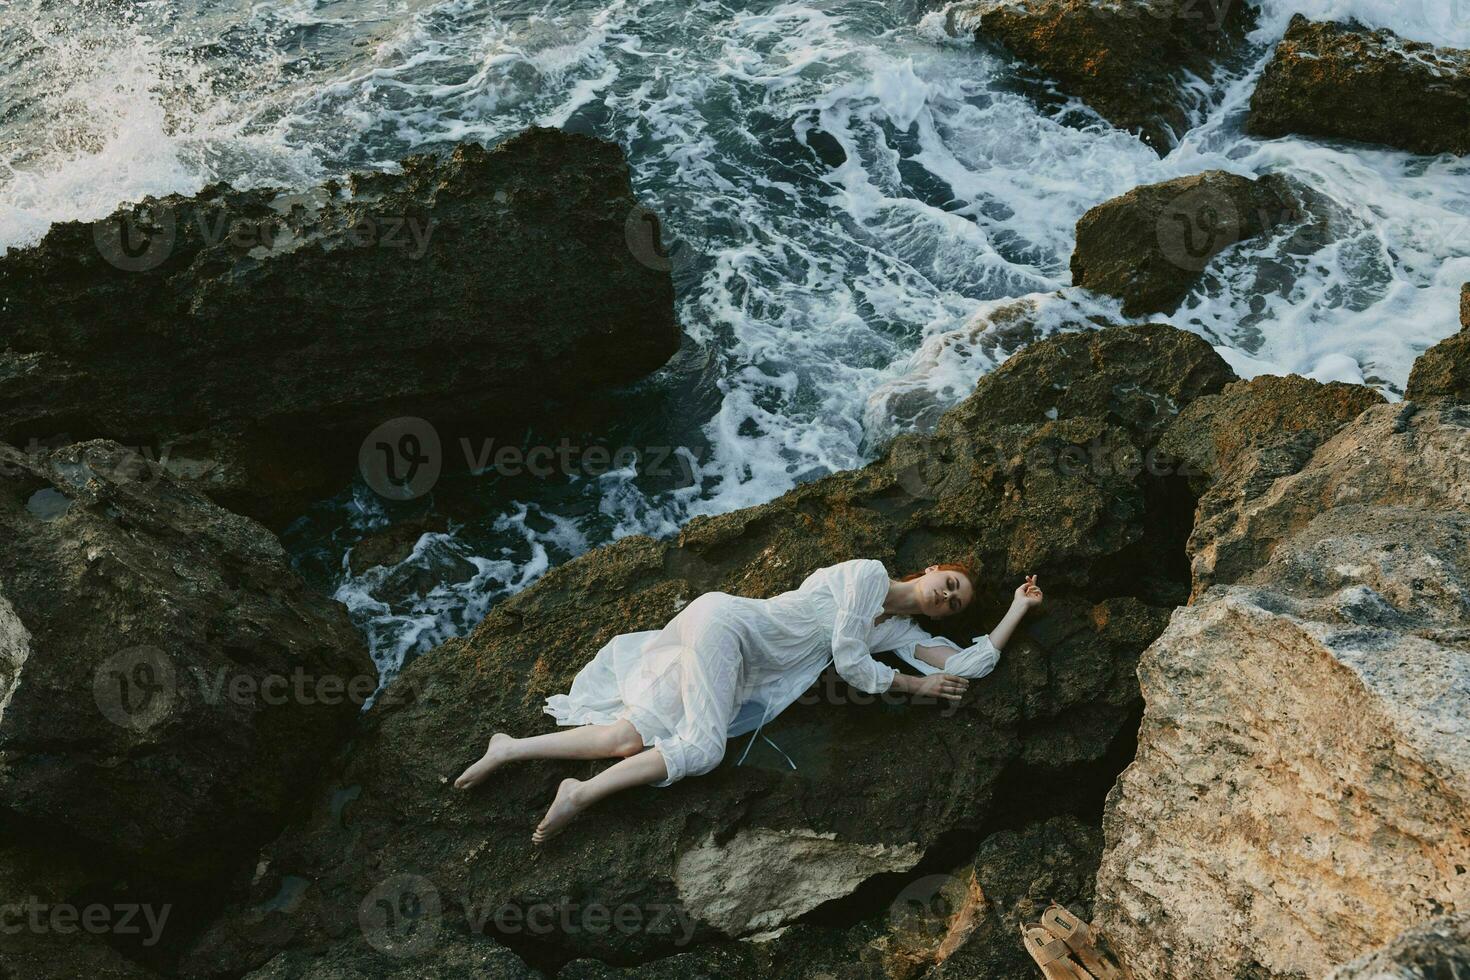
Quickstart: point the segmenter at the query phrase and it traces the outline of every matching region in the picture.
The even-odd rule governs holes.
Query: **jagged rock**
[[[1280,224],[1296,220],[1302,214],[1297,199],[1283,178],[1269,174],[1256,180],[1220,170],[1139,187],[1090,210],[1078,221],[1071,270],[1074,284],[1123,299],[1123,313],[1130,318],[1174,310],[1184,298],[1215,255],[1238,242],[1258,237]]]
[[[37,245],[0,255],[0,304],[6,324],[0,352],[0,438],[18,445],[67,433],[71,440],[102,436],[150,448],[228,507],[279,526],[315,497],[336,491],[350,479],[368,434],[391,419],[420,416],[436,428],[446,464],[457,425],[484,437],[588,392],[632,382],[667,361],[680,344],[668,263],[657,248],[656,218],[633,198],[626,160],[617,145],[587,136],[534,127],[489,149],[464,143],[446,157],[407,157],[400,173],[361,174],[302,193],[211,186],[195,196],[148,199],[95,224],[60,222]],[[437,455],[426,437],[414,454]]]
[[[845,897],[863,882],[879,874],[908,871],[923,855],[912,842],[898,845],[858,844],[838,840],[835,833],[820,834],[805,830],[776,830],[764,828],[738,828],[728,840],[717,840],[714,834],[682,850],[673,870],[673,882],[688,913],[730,935],[749,935],[790,922],[830,900]]]
[[[1406,39],[1386,29],[1369,30],[1356,23],[1314,22],[1297,13],[1253,93],[1246,131],[1264,138],[1295,134],[1381,143],[1418,153],[1470,153],[1470,50],[1442,48]]]
[[[1470,912],[1450,916],[1444,916],[1407,930],[1384,948],[1365,955],[1334,970],[1325,980],[1439,980],[1470,974]]]
[[[447,936],[436,936],[420,950],[394,952],[378,949],[361,937],[317,954],[297,951],[279,954],[265,966],[246,975],[244,980],[541,980],[545,975],[529,967],[509,950],[489,940]]]
[[[1412,367],[1406,394],[1407,399],[1413,401],[1425,401],[1442,398],[1461,403],[1470,402],[1470,283],[1462,289],[1460,308],[1461,331],[1445,339],[1418,357]]]
[[[1019,924],[1037,920],[1052,901],[1065,905],[1088,922],[1092,919],[1095,875],[1102,849],[1102,833],[1069,815],[987,837],[972,862],[972,879],[978,900],[970,929],[952,950],[945,950],[930,977],[934,980],[964,980],[975,977],[1030,977],[1037,969],[1019,941]]]
[[[182,960],[187,975],[216,975],[253,967],[284,949],[331,946],[381,884],[407,874],[440,896],[445,928],[459,935],[484,930],[527,959],[589,957],[623,962],[687,950],[748,928],[781,929],[798,907],[762,918],[717,915],[678,874],[682,857],[744,835],[828,835],[848,846],[833,858],[851,869],[854,848],[923,854],[958,831],[977,831],[997,814],[1047,816],[1096,801],[1121,765],[1113,746],[1131,739],[1138,712],[1135,659],[1189,590],[1184,545],[1193,504],[1186,482],[1133,467],[1180,406],[1231,381],[1230,370],[1204,340],[1163,324],[1054,337],[1012,357],[927,436],[901,436],[873,465],[805,483],[768,504],[689,522],[675,543],[633,535],[578,557],[497,605],[470,637],[451,641],[413,662],[385,693],[408,684],[416,697],[372,706],[336,784],[318,796],[313,812],[266,850],[269,870]],[[638,788],[573,823],[532,861],[527,838],[561,777],[590,775],[600,763],[532,763],[498,774],[483,788],[463,795],[448,785],[496,729],[527,733],[553,729],[540,709],[613,634],[661,626],[691,598],[710,589],[763,597],[792,588],[814,568],[859,555],[878,557],[897,575],[941,557],[968,556],[979,565],[978,603],[944,626],[964,640],[992,624],[1024,572],[1047,582],[1047,613],[1030,623],[969,701],[950,709],[858,695],[829,675],[764,730],[795,761],[797,771],[763,745],[737,768],[740,739],[717,771],[667,788]],[[505,931],[493,911],[565,903],[624,911],[632,922],[614,936],[559,925],[545,936]],[[805,861],[784,864],[793,889],[814,894],[831,869],[808,847]],[[294,881],[290,914],[271,910]],[[338,813],[329,799],[350,790],[355,798]]]
[[[1101,924],[1140,979],[1184,976],[1207,978],[1320,976],[1338,964],[1389,942],[1419,921],[1470,904],[1470,690],[1470,487],[1463,466],[1470,454],[1470,408],[1446,405],[1374,405],[1320,446],[1305,466],[1239,505],[1242,536],[1276,542],[1256,569],[1243,563],[1175,616],[1138,667],[1146,705],[1137,757],[1109,795],[1104,824],[1107,844],[1097,888]]]
[[[978,41],[994,40],[1025,62],[1055,79],[1066,94],[1078,97],[1116,126],[1136,133],[1162,155],[1175,146],[1200,106],[1198,80],[1213,80],[1217,63],[1238,49],[1255,18],[1254,8],[1245,3],[1198,3],[1193,0],[1113,0],[1104,4],[1090,0],[976,0],[949,8],[945,28],[952,37],[972,32]]]
[[[1062,293],[1037,294],[987,305],[960,328],[926,338],[902,375],[877,387],[869,396],[864,411],[864,445],[877,448],[902,432],[931,433],[945,411],[973,389],[973,379],[1018,351],[1056,333],[1118,326],[1120,321],[1080,308]]]
[[[67,848],[90,847],[119,874],[128,867],[197,887],[226,871],[274,834],[348,731],[377,674],[343,608],[306,588],[275,538],[254,521],[225,511],[115,443],[95,441],[31,457],[0,444],[0,707],[0,818],[14,821],[23,837]]]
[[[707,977],[720,980],[809,980],[825,975],[857,980],[953,980],[957,978],[1030,976],[1033,966],[1018,941],[1017,922],[1036,919],[1054,899],[1090,917],[1095,874],[1102,847],[1101,831],[1068,815],[987,836],[973,858],[950,871],[919,875],[905,883],[883,912],[845,928],[807,924],[791,926],[754,940],[712,944],[646,964],[622,968],[588,960],[572,961],[557,974],[557,980],[660,980],[687,977]]]
[[[1231,384],[1218,394],[1202,397],[1185,407],[1159,442],[1161,450],[1180,461],[1180,471],[1187,472],[1200,498],[1189,545],[1195,597],[1217,581],[1227,583],[1262,565],[1288,528],[1244,523],[1255,501],[1272,488],[1277,479],[1298,472],[1321,444],[1371,406],[1384,404],[1384,398],[1370,388],[1336,382],[1325,384],[1294,375],[1261,377]]]
[[[1434,346],[1417,358],[1412,368],[1405,397],[1411,401],[1428,401],[1441,398],[1460,403],[1470,402],[1470,330],[1462,330]]]

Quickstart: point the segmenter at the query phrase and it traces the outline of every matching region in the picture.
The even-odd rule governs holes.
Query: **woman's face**
[[[937,565],[930,565],[920,578],[915,580],[920,607],[924,614],[932,618],[942,618],[961,612],[967,607],[973,596],[973,586],[962,572],[939,569]]]

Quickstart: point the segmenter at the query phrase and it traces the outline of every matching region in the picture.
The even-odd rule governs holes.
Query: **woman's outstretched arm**
[[[998,650],[1002,650],[1027,612],[1042,602],[1043,594],[1035,583],[1036,575],[1030,575],[1017,589],[1010,607],[1000,622],[988,635],[991,644]]]

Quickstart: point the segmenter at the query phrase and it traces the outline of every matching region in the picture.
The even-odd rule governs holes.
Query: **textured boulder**
[[[0,438],[21,446],[35,439],[108,437],[168,458],[172,471],[195,478],[218,502],[274,525],[297,515],[305,503],[347,483],[368,433],[392,418],[421,417],[439,429],[443,447],[452,446],[455,425],[471,425],[477,435],[495,434],[570,397],[634,381],[669,359],[679,344],[668,261],[660,258],[654,219],[633,198],[626,160],[616,145],[584,135],[534,127],[489,149],[465,143],[443,158],[426,155],[404,159],[401,173],[353,175],[346,188],[333,183],[302,193],[209,187],[196,196],[148,199],[95,224],[59,223],[37,245],[0,255],[0,302],[6,328],[0,343]]]
[[[1470,483],[1463,474],[1470,451],[1470,411],[1459,405],[1371,407],[1321,445],[1303,467],[1240,504],[1239,530],[1276,543],[1253,554],[1264,563],[1237,562],[1190,606],[1179,610],[1138,667],[1146,706],[1137,756],[1109,795],[1104,824],[1107,843],[1097,888],[1100,922],[1140,978],[1311,977],[1391,941],[1406,927],[1470,903],[1470,670]]]
[[[1334,382],[1325,384],[1293,375],[1266,376],[1231,384],[1218,394],[1204,397],[1186,405],[1160,441],[1160,448],[1189,472],[1200,499],[1189,542],[1195,596],[1217,581],[1230,582],[1262,565],[1278,542],[1295,528],[1296,515],[1273,527],[1255,518],[1254,505],[1280,478],[1300,471],[1320,445],[1371,406],[1384,404],[1383,397],[1368,387]]]
[[[1456,915],[1440,917],[1407,930],[1386,946],[1340,967],[1329,974],[1326,980],[1440,980],[1470,975],[1470,912],[1463,912]]]
[[[1355,23],[1314,22],[1299,14],[1294,17],[1252,96],[1246,128],[1253,136],[1274,137],[1293,134],[1374,142],[1426,154],[1470,152],[1470,51],[1437,47],[1403,38],[1386,29],[1371,31]]]
[[[1017,57],[1057,81],[1064,93],[1081,99],[1114,125],[1138,134],[1161,155],[1174,146],[1191,124],[1200,106],[1196,79],[1212,80],[1219,60],[1228,58],[1240,47],[1255,15],[1248,3],[1200,3],[1193,0],[1005,0],[974,0],[949,8],[945,30],[953,36],[973,32],[977,41],[996,41]]]
[[[1283,179],[1273,174],[1253,179],[1217,170],[1137,188],[1091,209],[1078,221],[1071,270],[1074,284],[1123,299],[1123,314],[1132,317],[1172,311],[1186,296],[1214,256],[1238,242],[1254,238],[1302,215],[1296,197]]]
[[[1412,368],[1405,397],[1416,402],[1442,398],[1461,403],[1470,402],[1470,283],[1462,290],[1460,306],[1461,331],[1448,337],[1417,358]]]
[[[1100,830],[1067,816],[992,835],[982,843],[970,865],[970,889],[975,898],[973,910],[962,907],[948,920],[944,943],[940,943],[932,980],[964,980],[976,977],[1029,977],[1036,967],[1019,942],[1019,923],[1037,920],[1052,901],[1065,905],[1088,922],[1092,919],[1096,868],[1103,848]]]
[[[281,953],[265,966],[246,975],[245,980],[542,980],[543,974],[531,968],[507,949],[489,940],[437,936],[422,949],[400,954],[387,954],[360,935],[352,940],[317,954],[299,952]]]
[[[102,874],[73,849],[29,848],[17,844],[9,827],[0,826],[6,833],[0,848],[0,977],[11,980],[159,980],[159,975],[122,954],[108,942],[123,943],[138,949],[158,948],[170,925],[171,909],[148,894],[130,895],[124,903],[100,899],[97,887]]]
[[[1204,340],[1161,324],[1054,337],[1014,356],[926,436],[900,436],[873,465],[806,483],[765,505],[690,522],[672,543],[634,535],[578,557],[496,606],[474,632],[414,661],[387,691],[410,684],[416,697],[372,707],[336,783],[317,796],[313,812],[266,850],[267,872],[182,960],[189,975],[218,975],[259,965],[283,949],[331,946],[353,924],[364,901],[388,883],[438,895],[444,928],[459,936],[483,931],[534,964],[578,956],[623,963],[783,927],[818,900],[826,907],[929,854],[935,845],[1023,812],[1034,821],[1098,802],[1125,759],[1137,718],[1136,656],[1163,628],[1171,608],[1189,593],[1184,545],[1193,504],[1184,480],[1138,466],[1178,407],[1222,388],[1233,375]],[[1023,573],[1037,573],[1048,586],[1047,613],[1028,625],[968,702],[952,707],[859,695],[829,675],[764,730],[792,757],[797,771],[762,744],[738,767],[739,739],[717,771],[670,787],[635,789],[580,819],[530,860],[527,839],[561,777],[593,773],[602,763],[532,763],[497,774],[484,788],[461,794],[448,785],[496,729],[524,733],[553,730],[541,707],[614,634],[660,626],[693,597],[710,589],[763,597],[794,587],[812,569],[855,556],[879,557],[895,575],[942,558],[968,556],[980,566],[976,603],[946,631],[965,640],[993,623]],[[806,897],[755,917],[744,890],[722,893],[718,863],[703,859],[713,849],[756,851],[784,894]],[[516,916],[541,903],[564,909],[572,922],[537,936],[505,926],[496,909]],[[621,910],[625,927],[610,935],[575,925],[589,908]],[[283,889],[293,895],[290,915],[278,911]]]
[[[825,976],[859,980],[953,980],[957,978],[1030,976],[1032,964],[1017,940],[1017,922],[1036,919],[1053,899],[1090,918],[1095,874],[1102,844],[1101,832],[1070,815],[988,835],[971,858],[950,871],[915,875],[905,882],[885,909],[850,926],[838,927],[806,923],[787,927],[752,940],[707,945],[645,964],[618,969],[593,960],[574,960],[557,973],[558,980],[664,980],[694,976],[736,980],[808,980]]]
[[[276,539],[254,521],[226,512],[117,444],[97,440],[32,457],[0,444],[0,688],[0,820],[12,821],[19,837],[64,848],[85,847],[113,870],[141,869],[158,878],[197,886],[227,871],[277,830],[351,727],[377,675],[343,607],[306,589]]]
[[[1080,308],[1063,293],[1039,294],[987,304],[958,329],[927,337],[915,353],[903,374],[877,387],[869,396],[864,410],[864,444],[876,449],[901,432],[931,432],[944,412],[973,389],[973,378],[1017,352],[1055,333],[1119,326],[1119,321]]]

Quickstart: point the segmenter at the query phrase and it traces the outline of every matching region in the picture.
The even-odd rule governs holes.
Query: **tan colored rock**
[[[1137,757],[1109,795],[1104,826],[1107,846],[1098,878],[1098,917],[1139,978],[1317,977],[1435,915],[1470,909],[1470,603],[1470,413],[1462,408],[1381,405],[1370,409],[1319,447],[1308,463],[1242,506],[1238,521],[1214,546],[1238,558],[1237,544],[1266,538],[1275,542],[1253,569],[1246,561],[1231,565],[1230,585],[1216,585],[1176,612],[1167,631],[1147,650],[1138,668],[1146,705]]]
[[[719,841],[712,835],[681,853],[674,864],[673,879],[682,903],[697,917],[735,937],[790,922],[827,901],[849,895],[856,886],[880,873],[909,871],[924,854],[917,845],[864,844],[838,840],[835,833],[820,834],[807,830],[779,830],[752,828],[738,830],[729,840]]]
[[[1269,491],[1278,479],[1299,472],[1321,444],[1371,406],[1384,404],[1383,396],[1364,386],[1335,383],[1325,384],[1293,375],[1263,376],[1229,385],[1220,393],[1198,399],[1186,406],[1159,442],[1167,459],[1177,459],[1177,471],[1191,480],[1200,498],[1189,542],[1195,597],[1217,580],[1232,582],[1242,569],[1250,570],[1265,562],[1280,535],[1261,533],[1260,525],[1243,532],[1241,526],[1258,498]]]

